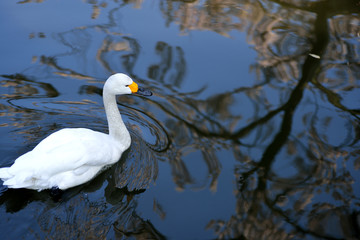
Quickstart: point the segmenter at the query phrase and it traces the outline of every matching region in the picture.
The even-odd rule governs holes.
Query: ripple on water
[[[128,118],[130,126],[128,128],[131,135],[143,139],[148,147],[157,152],[162,152],[168,149],[170,143],[168,134],[162,125],[155,119],[145,112],[139,110],[133,111],[135,110],[126,110],[121,112],[124,116],[125,114],[124,121],[126,116]]]
[[[132,138],[131,146],[126,156],[125,161],[121,161],[116,166],[115,173],[114,175],[116,187],[121,188],[126,187],[130,191],[145,189],[150,185],[150,183],[156,180],[158,173],[158,154],[166,150],[169,145],[169,140],[168,135],[164,128],[153,118],[144,112],[143,111],[126,108],[122,110],[124,121],[128,123],[127,125]]]

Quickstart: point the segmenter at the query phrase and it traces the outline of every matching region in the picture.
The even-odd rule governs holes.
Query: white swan
[[[124,74],[118,73],[109,77],[104,86],[103,91],[103,100],[109,128],[109,134],[98,132],[84,128],[66,128],[58,131],[50,135],[44,139],[32,150],[17,158],[11,167],[0,168],[0,177],[8,188],[26,188],[40,191],[46,189],[57,188],[64,190],[84,183],[92,179],[106,166],[113,164],[119,160],[123,152],[130,146],[131,140],[130,135],[121,117],[116,101],[116,95],[136,93],[149,96],[151,92],[147,90],[139,89],[137,84],[129,77]]]

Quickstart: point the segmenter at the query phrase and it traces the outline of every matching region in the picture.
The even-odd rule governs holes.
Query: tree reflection
[[[264,150],[262,156],[258,161],[242,154],[239,158],[241,164],[236,170],[235,175],[239,180],[237,213],[227,221],[221,220],[211,220],[208,227],[213,228],[220,238],[237,237],[255,239],[265,238],[280,239],[291,239],[295,236],[303,237],[307,234],[317,237],[333,239],[356,236],[358,232],[357,212],[353,210],[352,200],[358,203],[358,196],[353,193],[352,185],[353,181],[352,172],[345,167],[337,170],[339,161],[345,164],[350,160],[354,164],[354,159],[344,148],[349,149],[353,156],[358,156],[357,148],[359,139],[356,134],[349,134],[349,141],[340,148],[321,140],[312,123],[312,130],[305,134],[300,132],[296,140],[290,135],[295,133],[292,127],[296,109],[302,100],[306,88],[324,93],[333,108],[339,108],[347,114],[350,125],[349,132],[357,131],[359,109],[350,109],[341,104],[341,95],[333,91],[341,91],[341,88],[329,89],[320,83],[329,81],[326,70],[339,66],[344,67],[342,63],[334,64],[334,60],[343,60],[349,64],[346,68],[352,77],[342,76],[330,80],[339,82],[333,85],[352,87],[343,83],[352,79],[353,84],[359,79],[356,75],[358,67],[353,58],[359,55],[352,49],[358,49],[352,44],[347,44],[348,52],[354,53],[332,59],[328,56],[334,56],[333,49],[328,47],[338,41],[333,34],[332,24],[328,25],[328,21],[335,25],[338,19],[355,19],[349,12],[349,5],[355,7],[356,0],[339,3],[334,1],[314,3],[302,6],[301,2],[287,3],[272,1],[265,2],[249,1],[248,4],[253,4],[252,12],[257,12],[257,20],[247,23],[248,34],[260,56],[260,61],[253,67],[269,80],[269,85],[287,92],[288,99],[278,107],[239,130],[224,134],[221,130],[230,128],[220,126],[210,135],[232,138],[246,138],[247,134],[263,125],[267,125],[271,119],[283,113],[279,131],[268,137],[273,138]],[[182,16],[187,30],[204,28],[200,19],[205,16],[217,24],[222,11],[231,12],[231,9],[245,9],[246,5],[213,1],[200,6],[195,4],[184,6],[179,3],[176,11],[171,4],[166,12],[173,16]],[[271,169],[284,147],[294,149],[304,149],[304,152],[289,151],[286,158],[295,160],[298,174],[292,178],[283,178]],[[343,205],[337,206],[321,200],[316,196],[323,192],[331,192],[335,200],[341,201]],[[348,224],[339,225],[341,235],[332,235],[329,225],[328,219],[339,223],[346,218]],[[357,30],[349,27],[344,35],[355,35],[359,28],[352,24]],[[290,231],[281,227],[283,219],[294,228]],[[290,82],[291,89],[282,87],[277,81]],[[232,21],[224,17],[221,22],[231,27]],[[315,112],[311,117],[313,120],[323,117]],[[189,14],[189,8],[193,9],[197,14]],[[214,11],[218,11],[216,18],[212,18]],[[212,26],[212,31],[217,31],[217,26]],[[295,32],[283,31],[285,29],[295,30]],[[334,18],[339,14],[350,14]],[[240,15],[234,14],[238,18],[244,19]],[[238,148],[233,154],[239,154]],[[209,136],[208,131],[202,136]],[[312,169],[310,175],[306,170]],[[266,103],[265,99],[258,104]],[[255,8],[260,5],[265,8]],[[189,18],[198,20],[192,22]],[[228,32],[227,28],[220,28]],[[224,111],[223,107],[218,113]]]
[[[167,84],[177,87],[179,87],[184,77],[186,69],[186,63],[184,57],[184,52],[180,47],[176,47],[174,51],[171,46],[164,42],[158,42],[155,48],[157,54],[161,55],[161,62],[158,64],[150,66],[148,72],[148,77],[164,84],[164,80],[167,79]],[[171,70],[174,69],[174,73],[172,75]],[[173,64],[173,59],[175,61]]]
[[[147,187],[157,176],[157,160],[165,161],[170,165],[174,182],[179,190],[187,188],[209,188],[215,192],[222,165],[217,155],[219,148],[232,151],[237,163],[234,169],[236,212],[228,219],[210,219],[207,228],[213,230],[219,239],[289,239],[311,237],[331,239],[356,238],[359,234],[359,193],[356,189],[355,176],[360,165],[359,141],[360,137],[359,119],[360,109],[346,97],[358,94],[360,74],[359,64],[360,56],[358,42],[360,27],[358,1],[277,1],[237,0],[179,1],[161,0],[159,5],[168,25],[174,22],[178,24],[182,33],[197,30],[213,31],[225,36],[230,36],[232,31],[246,31],[249,44],[253,45],[259,59],[251,67],[257,74],[257,81],[251,87],[240,87],[228,92],[220,92],[205,99],[199,97],[205,89],[184,93],[179,90],[183,83],[187,69],[186,53],[183,49],[160,40],[153,47],[160,60],[147,66],[147,75],[153,81],[145,81],[134,71],[142,50],[137,39],[115,30],[117,24],[113,17],[123,5],[132,4],[140,8],[142,1],[123,1],[120,6],[108,11],[108,24],[86,27],[58,34],[57,38],[61,44],[71,47],[73,57],[90,53],[90,46],[86,43],[92,36],[94,30],[101,31],[101,43],[93,54],[101,68],[110,73],[117,72],[119,64],[133,77],[156,92],[156,98],[142,102],[145,115],[151,119],[153,113],[159,113],[157,120],[164,125],[151,129],[160,140],[152,146],[145,141],[141,141],[141,130],[134,128],[132,133],[140,138],[133,149],[149,148],[141,157],[134,154],[128,165],[119,165],[113,170],[114,186],[121,188],[128,186],[131,190]],[[128,213],[136,208],[134,201],[125,202],[122,198],[113,225],[119,235],[126,235],[133,231],[126,224],[138,227],[154,238],[164,238],[150,223]],[[42,56],[40,62],[52,74],[94,82],[96,78],[65,66],[56,60],[64,55],[57,56]],[[35,81],[28,85],[15,81],[16,86],[14,95],[3,95],[3,99],[37,95],[39,90],[45,90],[48,97],[56,96],[56,90]],[[198,179],[189,169],[184,159],[191,153],[197,153],[208,168],[205,179]],[[332,140],[331,122],[339,121],[345,126],[340,130],[348,132],[341,143]],[[242,105],[240,99],[253,104],[253,113],[248,114],[234,108]],[[89,93],[99,90],[84,86],[80,91]],[[100,14],[98,5],[94,6],[93,18],[97,18]],[[131,101],[132,105],[137,105],[137,100],[121,99],[122,102]],[[278,101],[271,102],[270,94],[278,96]],[[134,117],[136,111],[128,110],[127,116]],[[141,158],[149,160],[145,163],[140,163]],[[3,81],[4,88],[11,83]],[[131,215],[132,219],[118,217]],[[138,122],[146,123],[138,116]],[[109,5],[101,4],[103,10]]]
[[[44,209],[37,219],[42,230],[42,238],[63,239],[73,239],[82,238],[89,239],[98,238],[102,239],[106,238],[123,239],[127,238],[142,239],[166,239],[150,222],[143,219],[137,215],[136,210],[138,196],[136,191],[130,193],[123,189],[114,188],[115,183],[108,174],[104,174],[93,181],[91,185],[87,185],[80,192],[78,187],[67,192],[60,203],[55,204],[47,204],[48,208]],[[105,177],[108,177],[108,183],[103,193],[106,199],[100,198],[95,201],[91,200],[95,191],[98,191]]]
[[[236,169],[235,174],[239,184],[236,196],[238,200],[237,211],[228,221],[220,220],[210,220],[208,227],[214,229],[219,238],[282,239],[290,239],[307,235],[331,239],[351,238],[359,235],[358,211],[353,209],[358,203],[358,197],[352,188],[354,172],[347,169],[356,162],[359,136],[353,133],[358,131],[359,109],[347,107],[342,103],[342,93],[348,89],[358,88],[358,47],[337,33],[334,27],[344,21],[347,27],[343,36],[357,37],[359,18],[351,14],[357,3],[356,1],[337,2],[329,1],[306,3],[302,1],[293,2],[271,1],[264,2],[256,1],[207,1],[203,4],[186,4],[167,1],[162,6],[170,21],[179,21],[181,31],[198,29],[215,31],[225,35],[232,29],[247,29],[250,42],[254,44],[259,56],[259,61],[253,68],[259,73],[260,79],[266,78],[266,87],[249,89],[249,98],[257,97],[257,105],[268,103],[267,98],[259,99],[258,91],[266,93],[267,86],[277,89],[282,94],[286,93],[280,105],[268,111],[261,117],[257,117],[248,125],[237,130],[229,131],[230,127],[221,125],[221,116],[215,122],[208,120],[213,113],[206,108],[200,108],[198,102],[178,112],[188,112],[197,103],[196,109],[203,109],[202,113],[192,118],[187,116],[181,119],[201,136],[230,139],[237,143],[239,138],[246,140],[250,133],[272,124],[270,120],[281,115],[281,122],[278,132],[274,132],[265,139],[267,143],[259,160],[243,154],[239,149],[255,148],[239,142],[240,148],[234,148],[234,153],[241,163]],[[330,122],[332,117],[321,114],[318,110],[304,117],[304,126],[310,126],[310,131],[294,129],[293,124],[297,108],[302,101],[305,89],[322,94],[334,109],[340,109],[346,116],[344,120],[348,123],[348,137],[341,146],[334,146],[326,141],[326,133],[319,133],[315,126],[319,118]],[[280,157],[293,161],[297,172],[292,178],[285,178],[274,171],[273,166]],[[233,114],[225,107],[219,104],[216,113],[227,119]],[[330,194],[334,200],[343,202],[337,206],[321,199],[320,194]],[[330,225],[330,220],[340,223],[345,220],[347,224],[342,224],[332,232]],[[283,226],[282,221],[287,222],[293,229]],[[205,109],[205,116],[198,121],[199,116],[204,115]],[[335,78],[330,71],[336,71]],[[337,49],[334,45],[343,46]],[[211,104],[211,98],[206,103]],[[288,148],[287,154],[283,153]]]

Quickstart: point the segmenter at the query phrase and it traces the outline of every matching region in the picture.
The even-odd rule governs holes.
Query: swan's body
[[[39,143],[34,149],[17,158],[11,167],[0,168],[0,177],[9,188],[25,188],[39,190],[48,189],[56,187],[63,190],[82,184],[92,179],[103,169],[107,166],[113,164],[119,160],[123,152],[130,146],[131,140],[130,135],[123,122],[117,106],[115,95],[128,94],[138,91],[136,83],[129,77],[124,74],[116,74],[109,77],[104,86],[103,93],[103,97],[104,105],[109,127],[109,134],[94,131],[89,129],[81,128],[66,128],[58,131],[50,135]]]

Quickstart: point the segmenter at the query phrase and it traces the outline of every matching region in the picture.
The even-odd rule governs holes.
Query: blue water
[[[289,1],[287,5],[277,1],[126,1],[28,1],[1,1],[0,6],[0,118],[1,150],[0,167],[10,166],[18,156],[30,150],[50,133],[65,127],[84,127],[107,133],[107,125],[100,92],[105,80],[114,72],[123,72],[154,93],[152,97],[122,96],[118,98],[119,108],[132,137],[132,145],[117,163],[88,183],[65,191],[60,199],[53,197],[49,191],[13,190],[0,186],[0,235],[8,239],[271,239],[348,239],[359,236],[359,188],[360,150],[359,139],[360,102],[359,47],[360,16],[356,1],[349,0],[338,3],[326,1]]]

